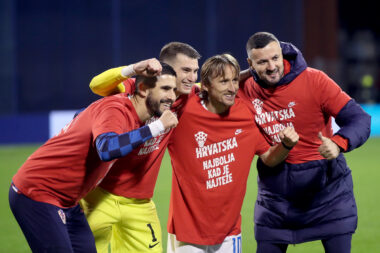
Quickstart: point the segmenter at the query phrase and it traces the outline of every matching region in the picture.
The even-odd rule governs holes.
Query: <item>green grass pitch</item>
[[[380,192],[380,161],[378,157],[380,146],[380,138],[371,138],[364,146],[345,155],[353,174],[354,183],[354,187],[358,208],[359,217],[358,228],[353,237],[352,248],[352,253],[374,252],[378,252],[380,248],[380,200],[379,196]],[[11,179],[13,175],[21,165],[27,158],[38,146],[34,145],[26,145],[22,146],[1,146],[0,149],[0,192],[1,196],[0,211],[0,246],[0,252],[6,252],[19,253],[30,252],[25,239],[14,218],[9,208],[8,199],[8,192]],[[253,234],[253,209],[257,191],[255,163],[253,163],[251,172],[248,181],[248,187],[242,211],[243,223],[242,221],[243,252],[255,252],[256,246]],[[166,230],[166,226],[171,183],[171,168],[169,158],[167,154],[164,159],[157,183],[154,199],[156,204],[161,222],[163,233],[163,246],[165,250],[167,237]],[[323,252],[323,248],[320,242],[311,242],[288,247],[288,252],[294,253],[309,252],[307,253]]]

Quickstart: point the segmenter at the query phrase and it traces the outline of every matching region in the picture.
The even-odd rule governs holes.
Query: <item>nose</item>
[[[276,67],[275,63],[273,61],[269,61],[268,63],[268,67],[266,67],[270,70],[274,70]]]
[[[172,100],[174,102],[176,100],[176,96],[174,88],[173,90],[172,88],[168,95],[168,98]]]
[[[238,83],[234,81],[230,81],[228,85],[228,91],[235,93],[237,91],[238,87]]]

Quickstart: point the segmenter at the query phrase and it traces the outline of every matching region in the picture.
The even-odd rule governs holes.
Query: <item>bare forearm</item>
[[[240,72],[239,81],[244,81],[250,77],[251,77],[251,73],[250,73],[249,69],[244,69],[246,70],[243,70]]]
[[[285,160],[289,152],[297,143],[299,139],[299,137],[295,130],[291,127],[288,127],[279,133],[280,140],[281,138],[281,143],[274,146],[270,147],[268,151],[261,155],[260,157],[264,164],[270,167],[273,167]]]
[[[260,157],[264,164],[270,167],[274,167],[285,160],[290,150],[285,148],[284,147],[282,144],[278,144],[276,145],[271,147],[267,152],[260,156]]]

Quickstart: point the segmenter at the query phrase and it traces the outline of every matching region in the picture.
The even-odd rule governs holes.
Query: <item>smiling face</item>
[[[156,83],[155,87],[150,89],[146,99],[146,103],[149,113],[154,116],[160,117],[165,110],[169,110],[171,106],[174,102],[176,98],[175,92],[176,88],[176,77],[172,75],[165,74],[158,77]]]
[[[283,76],[284,72],[284,66],[282,52],[280,45],[277,41],[273,41],[262,48],[255,48],[251,49],[249,53],[249,57],[247,60],[251,68],[255,70],[260,79],[270,86],[275,86],[280,80]]]
[[[212,112],[217,113],[224,113],[234,104],[236,95],[239,87],[239,74],[233,66],[229,65],[225,65],[223,71],[223,75],[218,75],[214,77],[209,78],[209,84],[204,86],[203,89],[207,91],[208,97],[206,104],[207,109]]]
[[[198,59],[189,57],[182,53],[178,53],[175,57],[169,60],[165,61],[168,64],[173,67],[177,75],[177,95],[185,94],[189,94],[193,85],[197,80],[199,67],[198,63]]]

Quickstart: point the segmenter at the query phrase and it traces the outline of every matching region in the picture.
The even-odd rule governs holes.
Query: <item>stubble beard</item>
[[[150,114],[153,116],[159,117],[162,115],[163,111],[160,110],[160,105],[163,103],[171,103],[172,105],[173,101],[169,99],[166,100],[164,99],[159,100],[159,101],[152,99],[151,95],[148,95],[147,99],[146,100],[146,105]]]

